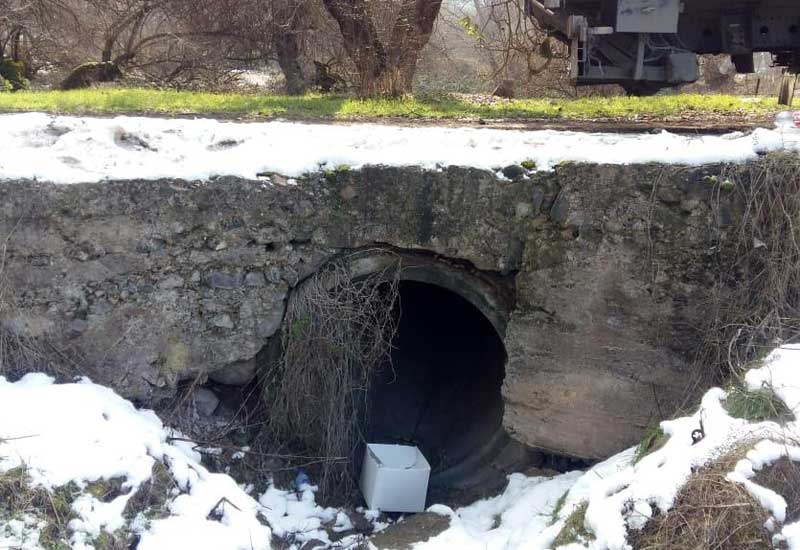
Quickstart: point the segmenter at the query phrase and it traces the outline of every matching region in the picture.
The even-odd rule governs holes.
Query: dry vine
[[[721,243],[718,250],[720,261],[719,277],[712,302],[714,315],[697,361],[707,369],[716,366],[718,374],[725,378],[736,376],[747,363],[761,357],[777,344],[795,340],[800,334],[800,161],[794,155],[770,155],[760,161],[726,168],[719,176],[720,181],[735,185],[736,201],[745,207],[741,221]]]
[[[397,319],[395,307],[398,299],[399,269],[397,265],[361,278],[353,278],[347,266],[352,257],[328,264],[314,277],[306,281],[294,291],[288,303],[282,337],[282,356],[265,378],[265,391],[267,395],[267,431],[275,440],[289,443],[296,453],[318,458],[318,467],[312,474],[324,496],[345,496],[355,488],[358,451],[363,440],[362,431],[366,418],[368,389],[375,370],[388,362]]]

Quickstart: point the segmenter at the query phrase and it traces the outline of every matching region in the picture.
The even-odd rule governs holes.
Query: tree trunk
[[[355,64],[359,74],[359,92],[363,95],[384,95],[397,96],[411,92],[413,79],[420,53],[429,40],[443,0],[404,0],[393,27],[388,48],[384,47],[377,34],[368,0],[323,0],[328,11],[338,23],[348,54]]]
[[[367,0],[323,0],[326,9],[338,24],[347,53],[354,63],[359,75],[359,81],[358,86],[360,94],[366,96],[381,94],[387,66],[387,54],[378,36]]]
[[[434,24],[441,7],[442,0],[403,0],[403,4],[399,13],[392,32],[390,63],[393,75],[393,86],[388,90],[389,94],[395,96],[410,93],[412,89],[413,79],[421,51],[428,43],[432,33]]]
[[[277,23],[273,36],[273,44],[279,65],[286,81],[286,92],[290,95],[298,95],[303,93],[307,86],[307,81],[304,75],[301,62],[301,51],[300,22],[305,15],[304,4],[289,0],[283,0],[276,4],[274,16]]]

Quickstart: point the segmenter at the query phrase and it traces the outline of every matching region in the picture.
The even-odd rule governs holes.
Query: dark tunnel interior
[[[501,338],[489,320],[473,305],[457,294],[440,286],[412,281],[401,281],[399,285],[398,329],[393,341],[392,362],[378,371],[371,388],[368,433],[370,442],[409,444],[417,445],[431,464],[433,480],[437,474],[460,465],[492,443],[502,426],[503,406],[501,391],[507,355]]]

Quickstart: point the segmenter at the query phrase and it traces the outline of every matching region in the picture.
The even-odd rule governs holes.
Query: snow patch
[[[179,178],[193,180],[225,175],[254,179],[260,174],[277,173],[293,177],[321,169],[345,165],[356,169],[365,165],[412,166],[434,169],[454,165],[490,170],[532,159],[539,170],[548,170],[563,161],[620,164],[655,162],[697,165],[706,163],[747,161],[772,150],[800,150],[800,131],[758,129],[749,134],[739,132],[723,136],[685,136],[664,132],[651,134],[591,133],[547,130],[535,131],[434,127],[401,127],[373,124],[308,124],[285,122],[241,123],[204,119],[168,119],[133,117],[100,118],[57,116],[40,113],[0,114],[4,135],[0,143],[0,179],[34,179],[63,183],[94,182],[112,179],[142,179]]]
[[[140,535],[140,550],[159,550],[164,548],[223,549],[269,548],[273,534],[298,547],[315,538],[330,546],[344,547],[361,541],[356,534],[332,543],[331,534],[353,529],[351,517],[342,510],[317,505],[314,487],[304,482],[296,492],[270,486],[256,500],[226,475],[209,472],[200,462],[198,453],[186,443],[170,440],[177,433],[164,426],[152,411],[139,410],[110,390],[85,379],[69,384],[56,384],[45,374],[29,374],[13,384],[0,376],[0,473],[24,464],[33,483],[50,489],[73,481],[81,488],[96,480],[123,479],[121,494],[106,503],[85,492],[71,504],[77,518],[70,523],[73,549],[88,548],[102,531],[112,532],[124,525]],[[730,417],[724,408],[725,392],[717,387],[706,393],[696,414],[660,424],[668,439],[664,446],[633,464],[635,449],[629,449],[583,472],[572,472],[552,477],[530,477],[513,473],[503,494],[454,510],[438,504],[428,510],[450,517],[450,527],[443,532],[414,546],[415,550],[547,550],[574,512],[585,506],[585,526],[595,538],[571,543],[560,550],[630,550],[627,538],[630,529],[641,529],[654,514],[668,512],[692,472],[745,443],[750,449],[727,478],[743,485],[773,517],[766,524],[789,549],[800,550],[800,522],[785,525],[787,503],[780,495],[754,482],[755,473],[784,457],[800,462],[800,428],[796,419],[782,426],[773,422],[754,423]],[[761,367],[749,372],[745,379],[750,389],[770,388],[796,413],[800,404],[800,346],[785,346],[770,354]],[[131,522],[122,516],[127,502],[150,477],[155,462],[165,464],[177,488],[167,501],[167,518],[148,520],[140,515]],[[36,517],[0,518],[0,547],[38,548],[38,532],[44,527]],[[358,509],[369,520],[377,524],[378,515],[373,511]],[[702,425],[705,436],[696,442],[691,433]]]
[[[209,472],[200,462],[200,456],[187,442],[170,440],[180,435],[162,424],[151,410],[139,410],[111,390],[83,379],[75,383],[55,384],[51,377],[41,374],[28,374],[14,384],[0,376],[0,473],[24,465],[33,485],[52,489],[73,482],[81,489],[98,480],[122,479],[121,494],[106,503],[83,491],[71,504],[76,517],[69,524],[72,548],[92,548],[92,541],[104,531],[111,533],[126,526],[140,535],[139,550],[162,550],[166,548],[186,548],[211,550],[269,548],[272,535],[292,534],[292,540],[298,543],[313,538],[330,541],[321,524],[328,521],[341,531],[353,528],[349,518],[338,510],[316,506],[313,487],[307,487],[299,494],[270,488],[257,500],[250,496],[230,476]],[[167,505],[167,517],[150,521],[140,515],[132,523],[123,516],[126,505],[143,483],[151,479],[152,470],[157,461],[167,466],[176,488]],[[38,548],[39,525],[32,519],[0,519],[0,548]]]

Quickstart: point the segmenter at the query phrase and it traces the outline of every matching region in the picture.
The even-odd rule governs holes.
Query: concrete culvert
[[[398,324],[391,355],[392,363],[377,371],[371,387],[368,438],[373,442],[415,444],[422,450],[432,466],[432,485],[449,486],[464,482],[464,476],[471,476],[496,454],[504,443],[502,386],[506,356],[503,343],[494,326],[479,309],[458,294],[440,286],[416,281],[402,280],[399,284]]]
[[[359,251],[329,263],[295,289],[289,299],[281,339],[280,357],[264,376],[269,437],[292,443],[296,453],[328,457],[350,457],[350,461],[325,462],[317,474],[326,493],[337,494],[353,489],[363,452],[363,442],[413,444],[421,449],[432,466],[431,486],[447,489],[469,489],[494,485],[507,465],[526,453],[508,453],[513,446],[503,427],[504,402],[501,391],[507,358],[502,338],[513,299],[513,285],[503,278],[476,270],[471,266],[425,254],[378,250]],[[505,467],[494,463],[498,457],[505,457]]]

